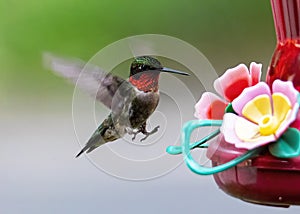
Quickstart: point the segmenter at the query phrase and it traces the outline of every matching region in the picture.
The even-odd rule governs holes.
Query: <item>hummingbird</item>
[[[151,135],[158,131],[159,126],[148,132],[146,128],[147,120],[155,110],[159,102],[159,77],[161,72],[171,73],[188,76],[189,74],[184,72],[165,67],[155,58],[151,56],[141,56],[134,58],[130,66],[130,73],[128,81],[120,77],[104,71],[97,66],[86,64],[79,60],[69,60],[57,57],[50,54],[45,54],[44,61],[46,66],[57,74],[73,82],[98,100],[111,110],[110,114],[99,126],[94,132],[86,144],[76,156],[76,158],[85,152],[89,153],[103,144],[114,141],[122,137],[126,134],[132,135],[132,140],[135,140],[137,134],[142,133],[144,136],[140,141],[147,139]]]

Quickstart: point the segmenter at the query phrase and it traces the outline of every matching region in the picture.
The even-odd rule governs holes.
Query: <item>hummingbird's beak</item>
[[[190,74],[180,71],[169,68],[163,67],[160,71],[160,72],[164,72],[177,74],[189,76]]]

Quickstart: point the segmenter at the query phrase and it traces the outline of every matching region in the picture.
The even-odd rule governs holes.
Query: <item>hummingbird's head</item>
[[[139,56],[141,57],[136,57],[132,63],[131,62],[130,72],[130,76],[129,81],[136,87],[140,90],[145,91],[143,92],[153,91],[157,91],[158,89],[158,81],[160,72],[166,72],[179,74],[184,75],[190,75],[187,73],[183,72],[164,67],[161,64],[157,59],[149,56]]]

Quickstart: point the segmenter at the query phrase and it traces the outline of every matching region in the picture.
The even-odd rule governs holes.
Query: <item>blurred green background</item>
[[[275,36],[269,0],[254,0],[250,1],[230,0],[214,0],[168,1],[161,0],[143,1],[119,1],[103,0],[99,1],[93,0],[80,1],[66,0],[61,1],[53,0],[36,1],[32,0],[18,1],[0,0],[0,90],[1,102],[8,107],[11,100],[19,100],[25,96],[27,101],[35,103],[36,99],[54,96],[63,96],[71,91],[72,87],[65,84],[63,80],[53,75],[42,67],[41,57],[44,50],[63,55],[77,57],[87,60],[108,44],[128,36],[151,33],[169,35],[184,40],[197,48],[208,58],[219,74],[227,68],[242,62],[249,64],[252,60],[263,62],[265,71],[275,45]]]
[[[145,182],[130,182],[114,178],[93,166],[86,157],[74,160],[74,156],[80,150],[75,133],[86,140],[97,126],[87,116],[89,112],[83,102],[78,120],[84,128],[79,129],[74,133],[72,113],[72,97],[74,86],[42,67],[42,53],[46,51],[65,56],[77,57],[87,61],[102,48],[122,38],[140,34],[163,34],[176,37],[189,43],[201,51],[208,59],[220,75],[228,68],[243,63],[249,65],[251,61],[263,62],[264,76],[276,43],[276,39],[269,0],[198,0],[178,1],[154,0],[148,1],[78,0],[45,0],[41,1],[29,0],[20,1],[14,0],[0,0],[0,131],[1,135],[0,150],[0,213],[150,213],[200,213],[203,209],[205,213],[218,213],[220,209],[235,213],[281,213],[282,209],[251,205],[228,196],[218,189],[212,177],[201,177],[190,172],[184,164],[165,176]],[[109,110],[102,108],[100,120],[105,117]],[[289,208],[289,213],[299,213],[296,208]],[[166,158],[182,161],[182,156]],[[93,155],[105,153],[105,147]],[[191,110],[187,117],[194,117]],[[121,148],[122,144],[114,144],[115,147]],[[174,133],[180,135],[174,125]],[[166,151],[164,146],[160,152]],[[190,110],[194,104],[190,103]]]

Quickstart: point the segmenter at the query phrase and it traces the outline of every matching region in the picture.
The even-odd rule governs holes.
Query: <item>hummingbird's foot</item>
[[[141,142],[145,140],[151,135],[157,132],[160,127],[159,125],[155,127],[151,132],[146,132],[148,131],[141,132],[146,136],[139,141]]]
[[[138,133],[140,133],[140,131],[135,131],[137,132],[132,132],[131,135],[133,135],[132,140],[133,141],[134,141]]]
[[[134,141],[137,135],[137,134],[143,132],[141,130],[133,131],[133,130],[128,128],[127,130],[126,128],[126,130],[129,135],[133,135],[132,140],[133,141]]]

